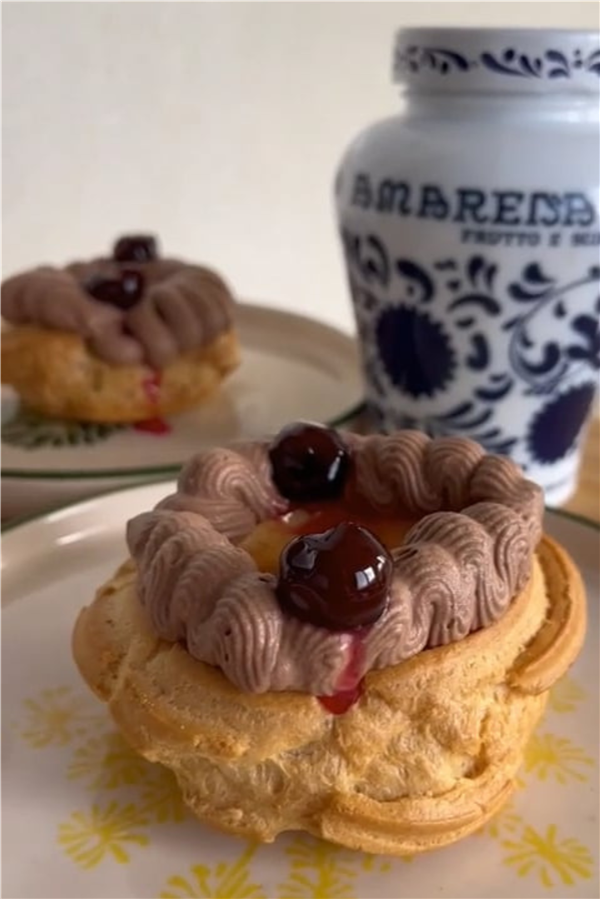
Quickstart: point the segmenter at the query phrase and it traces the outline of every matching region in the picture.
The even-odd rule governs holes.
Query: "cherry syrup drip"
[[[323,707],[329,712],[336,715],[344,714],[360,699],[364,688],[364,681],[360,674],[363,665],[365,652],[364,639],[360,632],[356,632],[350,635],[352,640],[348,662],[341,674],[334,694],[316,697]]]
[[[135,430],[156,435],[164,435],[171,432],[171,427],[165,420],[157,416],[135,423],[134,428]],[[147,398],[151,404],[157,405],[160,397],[162,373],[156,370],[153,374],[143,380],[142,387]]]
[[[297,535],[286,545],[280,556],[279,575],[275,590],[278,603],[285,613],[318,627],[346,634],[351,641],[348,661],[338,680],[334,694],[317,696],[322,706],[332,714],[343,714],[360,698],[363,688],[361,673],[365,666],[364,632],[378,620],[386,609],[393,570],[393,561],[386,547],[374,532],[355,521],[348,504],[347,488],[352,464],[351,454],[338,433],[318,424],[299,422],[284,429],[270,446],[269,453],[273,481],[280,494],[290,502],[289,514],[302,510],[308,514],[306,520],[291,524]]]
[[[329,696],[321,696],[317,697],[322,706],[330,713],[336,715],[341,715],[348,711],[361,697],[363,690],[363,683],[361,680],[354,688],[338,692]]]
[[[156,371],[151,375],[143,380],[142,386],[148,400],[153,404],[157,404],[159,400],[162,377],[162,373],[160,371]]]

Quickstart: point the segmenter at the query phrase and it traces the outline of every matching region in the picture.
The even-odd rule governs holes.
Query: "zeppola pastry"
[[[176,492],[126,524],[129,558],[78,617],[73,634],[73,654],[84,680],[107,705],[124,736],[141,755],[174,771],[186,802],[201,819],[228,832],[268,842],[285,830],[304,830],[344,846],[376,853],[411,854],[451,843],[481,827],[510,796],[526,744],[546,704],[548,690],[576,659],[586,631],[585,600],[580,576],[566,553],[542,532],[543,494],[509,459],[485,454],[479,445],[458,437],[431,439],[416,431],[364,437],[301,422],[284,429],[275,439],[204,451],[183,467]]]
[[[222,278],[208,268],[158,256],[156,239],[146,235],[130,235],[116,240],[112,255],[70,264],[63,268],[42,266],[8,278],[2,285],[2,317],[11,326],[2,335],[2,382],[13,386],[26,406],[48,417],[85,421],[133,423],[181,412],[203,401],[239,363],[239,345],[233,325],[234,299]]]

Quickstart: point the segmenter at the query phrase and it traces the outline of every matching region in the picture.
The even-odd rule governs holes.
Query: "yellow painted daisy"
[[[524,768],[527,773],[533,773],[542,781],[552,779],[559,783],[563,784],[573,780],[583,782],[588,779],[588,769],[594,765],[593,759],[568,739],[548,733],[533,736],[526,749],[524,757]]]
[[[589,849],[573,837],[558,841],[556,825],[549,825],[545,834],[538,833],[532,826],[526,826],[519,840],[504,840],[502,846],[508,853],[504,859],[504,863],[514,867],[519,877],[525,877],[531,873],[536,874],[543,885],[548,888],[553,887],[558,879],[562,884],[570,886],[581,880],[591,879],[592,874],[593,860]]]
[[[180,788],[174,775],[171,771],[160,765],[146,763],[145,772],[140,799],[140,806],[145,814],[157,823],[180,822],[189,818],[191,814],[185,805]]]
[[[140,830],[149,823],[133,804],[121,805],[113,801],[104,806],[94,804],[89,812],[76,811],[72,813],[69,821],[59,825],[58,842],[73,861],[84,869],[94,868],[108,856],[121,865],[130,862],[129,844],[144,846],[148,844],[148,836]]]
[[[252,881],[249,864],[258,847],[251,843],[234,863],[221,862],[212,867],[201,865],[191,866],[189,877],[175,876],[168,879],[166,888],[160,893],[159,899],[226,899],[264,899],[265,894],[261,886]]]
[[[387,873],[390,871],[392,866],[390,860],[386,859],[385,857],[375,856],[371,854],[363,854],[361,861],[361,866],[362,870],[368,873],[378,873],[376,874]],[[410,862],[414,859],[414,855],[401,856],[401,861],[406,862]]]
[[[554,686],[549,693],[548,708],[558,713],[567,713],[575,711],[579,704],[586,699],[586,692],[576,680],[569,675],[565,675]]]
[[[515,810],[513,801],[511,800],[478,832],[496,839],[516,832],[522,824],[522,820]]]
[[[108,733],[88,740],[75,751],[72,762],[69,766],[67,775],[69,779],[85,779],[87,787],[91,789],[115,789],[123,785],[140,784],[148,775],[147,769],[152,766],[134,752],[118,733]]]
[[[299,836],[290,845],[286,851],[291,863],[288,879],[279,887],[280,893],[288,899],[296,899],[300,897],[312,897],[312,899],[347,899],[353,895],[353,887],[361,857],[338,847],[308,836]]]
[[[43,690],[37,698],[28,698],[23,701],[25,713],[25,721],[17,725],[20,736],[34,748],[42,748],[50,746],[63,746],[86,733],[93,727],[98,725],[99,720],[106,720],[99,713],[96,707],[90,703],[90,698],[86,695],[78,693],[68,686]]]

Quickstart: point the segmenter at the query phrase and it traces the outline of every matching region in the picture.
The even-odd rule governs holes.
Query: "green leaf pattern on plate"
[[[75,446],[85,444],[89,445],[105,440],[114,433],[124,429],[126,425],[111,423],[80,422],[47,418],[32,410],[20,408],[10,420],[2,425],[1,439],[4,443],[32,450],[45,447]]]

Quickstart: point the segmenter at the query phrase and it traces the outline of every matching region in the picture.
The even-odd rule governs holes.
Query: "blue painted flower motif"
[[[513,370],[528,386],[528,393],[549,393],[559,385],[570,372],[582,366],[600,369],[600,332],[596,313],[600,310],[600,301],[596,300],[595,307],[590,308],[590,314],[583,312],[575,313],[581,305],[581,291],[585,292],[584,303],[593,303],[596,282],[600,280],[600,269],[591,267],[583,276],[561,286],[557,279],[545,272],[538,263],[531,263],[523,269],[520,279],[509,284],[507,294],[526,310],[504,322],[503,329],[512,332],[509,345],[509,360]],[[540,328],[540,321],[562,321],[562,325]],[[544,332],[551,335],[550,339],[539,339]],[[569,320],[569,307],[574,307],[573,318]]]
[[[489,452],[510,456],[518,445],[520,455],[528,455],[527,464],[552,464],[573,450],[594,394],[595,382],[580,383],[585,370],[595,374],[600,367],[599,293],[600,267],[594,266],[564,285],[538,261],[529,261],[507,285],[498,284],[499,265],[486,255],[474,254],[463,260],[444,256],[429,264],[413,258],[396,257],[383,240],[346,230],[345,246],[357,323],[367,349],[363,359],[370,414],[375,428],[385,431],[400,427],[417,427],[432,436],[464,434],[479,442]],[[447,406],[431,410],[426,404],[415,418],[406,414],[404,399],[437,398],[452,386],[462,370],[473,373],[471,392],[458,403],[449,389]],[[501,415],[506,397],[519,393],[536,413],[510,425]],[[497,333],[508,332],[508,359],[501,340],[495,342],[489,320],[496,320]],[[387,288],[393,277],[394,301],[378,289],[384,275]],[[548,487],[562,490],[562,481]]]
[[[541,464],[552,464],[563,458],[575,445],[588,413],[595,394],[595,383],[589,382],[575,386],[553,398],[538,411],[530,423],[526,439],[529,451],[534,459]]]
[[[393,384],[402,391],[414,397],[431,396],[446,387],[453,378],[456,365],[456,356],[448,335],[442,325],[425,312],[402,305],[398,305],[385,310],[378,319],[376,326],[376,336],[380,357],[385,370]]]
[[[580,314],[575,318],[571,324],[572,331],[573,329],[581,340],[581,344],[570,344],[567,349],[567,354],[570,359],[589,363],[589,365],[596,369],[600,369],[600,327],[596,318],[590,315]]]

